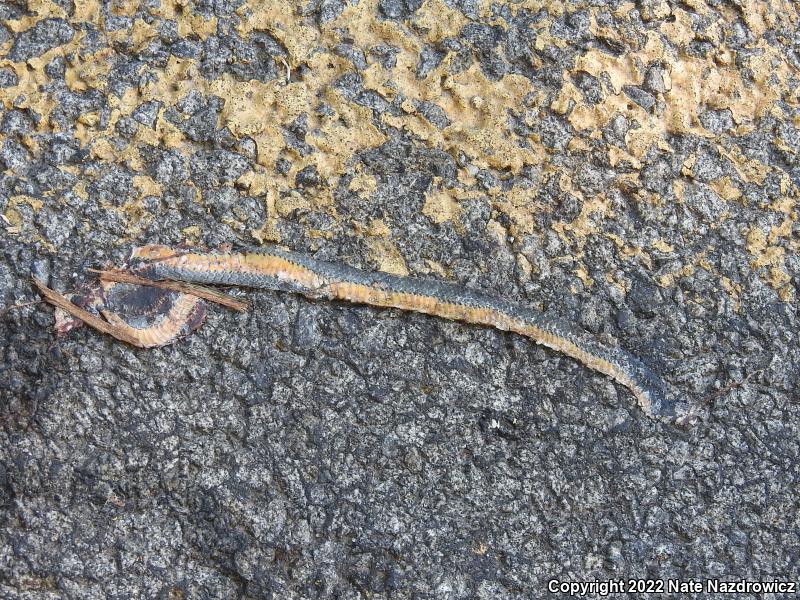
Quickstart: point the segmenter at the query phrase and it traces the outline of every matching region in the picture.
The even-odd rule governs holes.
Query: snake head
[[[135,272],[141,276],[149,277],[153,277],[153,268],[156,264],[178,258],[190,251],[165,245],[150,244],[133,248],[129,260],[128,268]]]
[[[132,261],[155,262],[177,257],[184,253],[182,250],[169,246],[153,244],[150,244],[133,248],[130,258]]]

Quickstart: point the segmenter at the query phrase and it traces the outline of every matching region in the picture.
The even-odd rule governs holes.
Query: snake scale
[[[523,335],[542,345],[558,351],[611,378],[629,389],[647,414],[667,418],[674,416],[674,407],[660,378],[638,359],[618,347],[605,346],[562,321],[522,305],[444,282],[363,271],[341,264],[318,260],[302,254],[273,247],[231,252],[201,252],[156,245],[149,245],[133,249],[131,268],[140,275],[153,279],[168,279],[192,283],[237,286],[292,292],[314,299],[340,300],[381,307],[389,307],[433,315],[447,319],[486,326]],[[164,320],[177,331],[182,326],[180,318]],[[188,305],[176,308],[188,313],[193,309]]]

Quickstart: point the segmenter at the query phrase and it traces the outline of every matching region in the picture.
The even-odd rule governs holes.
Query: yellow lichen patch
[[[721,178],[710,182],[709,186],[722,198],[728,201],[734,201],[739,200],[742,196],[742,194],[738,187],[733,183],[729,176],[725,176]]]
[[[377,264],[380,271],[396,275],[407,276],[409,273],[405,260],[396,245],[387,237],[376,237],[372,236],[365,239],[369,250],[369,258]]]
[[[267,241],[276,243],[281,241],[281,236],[277,228],[277,213],[278,215],[276,193],[272,187],[267,187],[264,193],[265,197],[264,202],[267,215],[265,221],[260,228],[251,230],[251,235],[260,243]]]
[[[89,197],[88,193],[86,189],[87,183],[85,179],[79,179],[75,184],[72,189],[72,190],[77,196],[83,200],[87,200]]]
[[[65,10],[56,3],[49,0],[28,0],[27,7],[30,14],[27,14],[18,19],[7,19],[3,23],[11,32],[18,33],[27,30],[34,26],[38,21],[48,18],[67,18]]]
[[[641,162],[634,156],[630,153],[610,144],[608,152],[610,165],[614,167],[618,165],[622,162],[628,162],[634,168],[641,168]]]
[[[21,231],[21,227],[23,223],[22,217],[18,211],[12,207],[8,206],[5,211],[5,212],[0,215],[5,226],[5,232],[10,235],[18,235]]]
[[[387,238],[391,237],[391,230],[387,224],[381,219],[373,219],[369,224],[365,231],[367,235],[371,236]]]
[[[678,203],[685,203],[686,188],[686,184],[683,180],[679,179],[675,179],[673,182],[673,192],[675,196]]]
[[[681,174],[685,176],[690,178],[694,178],[694,166],[696,162],[697,158],[696,154],[690,154],[684,161],[681,166]]]
[[[773,28],[777,25],[788,28],[796,28],[798,24],[798,18],[795,5],[788,0],[742,0],[742,17],[755,36],[759,39],[769,28]]]
[[[751,159],[744,155],[738,146],[733,145],[728,149],[717,143],[717,148],[721,155],[722,155],[731,161],[736,169],[739,176],[746,182],[761,185],[772,170],[772,168],[754,159]]]
[[[181,233],[185,241],[190,244],[194,243],[198,240],[201,233],[200,227],[196,225],[192,225],[181,229]]]
[[[492,206],[509,217],[510,221],[509,233],[516,238],[533,233],[535,229],[534,216],[538,210],[542,209],[541,205],[535,202],[535,190],[520,187],[516,187],[506,193],[497,192],[493,194]]]
[[[162,72],[156,71],[158,78],[147,80],[135,90],[131,89],[126,90],[126,95],[122,100],[120,107],[129,111],[122,114],[129,114],[143,102],[156,100],[171,105],[190,91],[195,89],[203,93],[209,93],[209,82],[201,76],[193,59],[183,59],[171,55]]]
[[[575,275],[583,282],[584,286],[588,288],[593,286],[594,282],[593,278],[589,274],[587,268],[583,265],[581,265],[574,270]],[[577,290],[573,290],[573,294],[577,292]]]
[[[442,0],[427,0],[415,14],[413,20],[415,26],[426,38],[430,42],[439,42],[444,39],[458,34],[469,21],[462,13],[452,8]]]
[[[251,31],[267,31],[277,39],[286,47],[289,54],[291,65],[297,65],[307,62],[317,49],[319,33],[315,28],[302,22],[296,15],[296,6],[290,2],[263,2],[256,0],[250,0],[237,10],[241,18],[238,28],[239,34],[246,38]]]
[[[785,264],[785,250],[782,246],[773,245],[767,235],[763,230],[757,227],[752,227],[747,236],[747,249],[755,258],[750,262],[754,268],[767,267],[767,272],[765,279],[772,287],[782,293],[782,298],[791,291],[782,289],[792,280],[786,271]]]
[[[24,194],[11,196],[9,199],[8,206],[13,209],[22,204],[27,204],[36,212],[40,210],[44,204],[42,200]]]
[[[564,242],[571,246],[572,241],[578,241],[578,248],[582,251],[584,238],[590,234],[598,232],[599,222],[610,213],[610,202],[607,196],[602,193],[598,194],[587,200],[583,196],[582,192],[576,188],[570,176],[563,173],[559,180],[559,185],[562,191],[571,194],[583,202],[581,212],[571,223],[558,222],[553,225],[553,229],[557,232]]]
[[[610,84],[603,101],[597,104],[586,103],[580,92],[571,82],[568,73],[563,73],[564,85],[550,106],[555,112],[567,115],[572,126],[579,131],[594,131],[607,125],[614,116],[620,114],[639,123],[640,127],[629,130],[626,140],[630,154],[640,160],[652,145],[663,145],[669,133],[690,133],[707,137],[713,137],[702,125],[699,116],[705,109],[729,110],[737,124],[749,124],[765,114],[776,110],[776,102],[781,99],[792,101],[790,80],[793,70],[779,51],[762,40],[757,43],[757,51],[745,59],[754,76],[754,81],[744,81],[730,51],[723,45],[720,24],[716,23],[703,34],[717,41],[720,50],[713,56],[698,58],[681,53],[676,57],[667,49],[658,33],[651,30],[645,34],[645,43],[619,56],[610,55],[600,50],[590,50],[578,58],[572,73],[585,72]],[[622,88],[627,85],[638,86],[642,84],[646,66],[655,61],[668,66],[663,75],[665,91],[654,98],[663,102],[663,115],[646,111],[626,96]],[[674,11],[675,21],[661,23],[660,32],[675,45],[685,46],[695,38],[691,15],[679,7]]]
[[[663,253],[674,253],[674,247],[666,242],[660,239],[655,241],[651,244],[655,249]]]
[[[590,50],[576,60],[574,72],[586,72],[598,78],[603,74],[607,76],[613,88],[613,94],[620,94],[624,85],[637,82],[642,76],[636,58],[630,54],[624,54],[618,57],[606,53],[599,50]]]
[[[373,195],[377,188],[377,182],[374,176],[364,172],[362,167],[357,167],[355,176],[351,180],[348,189],[363,198]]]
[[[236,182],[237,187],[248,191],[249,195],[254,196],[261,196],[272,191],[272,183],[273,177],[267,173],[261,171],[257,172],[252,170],[243,174]]]
[[[428,267],[428,271],[434,273],[443,278],[447,277],[447,273],[446,270],[442,264],[436,261],[429,259],[425,259],[425,263]]]
[[[620,255],[626,257],[635,257],[639,259],[648,269],[652,269],[652,261],[648,253],[641,248],[627,243],[621,237],[611,233],[604,233],[603,235],[614,243],[617,248]]]
[[[664,287],[672,287],[675,283],[675,281],[682,278],[691,277],[695,271],[694,265],[690,264],[686,264],[676,271],[665,274],[656,279],[659,286]]]
[[[524,105],[525,97],[533,90],[530,81],[519,75],[508,75],[497,82],[489,82],[476,64],[456,75],[445,78],[442,85],[445,94],[438,102],[453,123],[443,131],[445,149],[455,153],[458,149],[471,157],[477,166],[508,170],[516,173],[525,165],[537,165],[543,162],[544,152],[522,147],[515,139],[508,122],[508,111],[519,112]]]
[[[510,74],[497,81],[489,81],[476,63],[462,72],[454,74],[448,71],[453,58],[449,55],[423,80],[416,77],[416,64],[424,43],[433,43],[443,37],[456,37],[465,23],[464,19],[438,20],[438,28],[428,28],[432,17],[440,13],[439,2],[426,2],[413,21],[419,28],[419,34],[409,31],[404,24],[390,21],[376,21],[377,0],[366,0],[348,6],[326,31],[325,41],[331,44],[340,40],[340,28],[344,28],[360,48],[368,48],[379,42],[395,45],[402,50],[396,57],[397,66],[388,72],[380,64],[372,64],[363,72],[365,88],[373,90],[390,100],[400,92],[408,99],[402,106],[406,114],[399,116],[382,115],[382,120],[394,127],[408,130],[433,147],[439,147],[453,154],[463,150],[478,166],[519,171],[524,164],[540,164],[544,153],[539,149],[524,148],[515,140],[507,121],[509,111],[519,112],[524,106],[525,97],[535,92],[531,82],[522,76]],[[413,107],[412,101],[435,102],[453,124],[441,131],[422,118]]]
[[[297,210],[309,210],[311,207],[311,201],[307,198],[295,192],[294,192],[287,195],[277,198],[275,202],[275,207],[278,215],[282,217],[286,217]]]
[[[490,219],[486,226],[486,233],[490,238],[494,238],[495,242],[498,246],[504,245],[507,242],[508,232],[504,226],[494,219]]]
[[[105,79],[111,68],[111,63],[109,59],[113,54],[113,49],[105,48],[95,53],[85,56],[76,53],[71,60],[68,67],[65,71],[65,83],[70,90],[77,92],[85,91],[89,89],[105,89]]]
[[[335,111],[335,116],[322,118],[320,122],[321,128],[311,138],[320,152],[317,158],[317,164],[321,174],[326,180],[331,181],[338,178],[352,158],[360,150],[367,149],[382,144],[387,138],[371,123],[371,112],[364,107],[351,105],[337,92],[327,89],[324,98]]]
[[[741,307],[741,303],[740,299],[742,290],[741,285],[730,280],[726,275],[721,278],[721,283],[723,288],[730,297],[734,300],[735,305],[735,309],[738,313]]]
[[[422,210],[423,214],[437,224],[452,220],[458,220],[462,209],[449,190],[442,189],[434,183],[434,187],[426,194],[425,203]]]
[[[538,16],[528,24],[529,55],[517,59],[511,73],[495,79],[481,71],[479,45],[462,39],[460,52],[442,42],[460,38],[463,28],[472,22],[449,0],[425,0],[416,12],[403,19],[382,19],[380,0],[345,1],[341,15],[321,25],[308,2],[265,2],[249,0],[237,9],[238,21],[204,16],[189,0],[165,0],[145,6],[119,1],[101,6],[96,0],[76,0],[72,17],[54,1],[30,0],[27,15],[4,24],[13,32],[27,31],[43,18],[67,18],[76,33],[71,41],[21,64],[0,57],[0,67],[12,68],[18,85],[0,90],[2,108],[31,109],[36,130],[16,137],[33,156],[40,157],[46,136],[55,130],[53,84],[44,69],[56,56],[66,59],[66,89],[76,94],[101,92],[106,106],[91,103],[65,128],[98,163],[116,163],[133,172],[135,190],[126,204],[110,207],[130,225],[129,235],[149,219],[140,200],[163,191],[145,172],[143,145],[178,150],[187,160],[206,142],[190,139],[168,119],[200,119],[175,108],[189,92],[222,99],[220,118],[208,128],[230,130],[234,152],[254,141],[257,163],[235,181],[236,188],[265,202],[267,215],[264,223],[229,223],[260,241],[279,240],[281,219],[296,220],[312,238],[334,234],[313,229],[307,211],[321,211],[337,219],[333,190],[341,189],[340,176],[363,203],[374,199],[379,184],[358,157],[401,131],[412,143],[444,151],[459,160],[455,185],[446,189],[437,179],[421,211],[435,223],[453,222],[460,233],[459,217],[464,198],[492,205],[487,235],[519,252],[518,241],[551,226],[561,239],[575,274],[588,286],[597,266],[584,263],[583,251],[588,235],[612,238],[619,254],[649,264],[649,252],[675,253],[664,240],[632,242],[613,224],[612,203],[603,192],[588,199],[572,181],[570,169],[582,161],[606,160],[618,171],[612,184],[634,202],[658,210],[670,197],[644,190],[637,171],[660,153],[672,153],[673,134],[704,136],[733,164],[738,174],[708,183],[726,201],[743,201],[744,184],[762,185],[782,169],[745,156],[736,139],[753,131],[765,114],[800,127],[800,117],[788,115],[800,105],[795,68],[782,53],[783,35],[800,25],[796,3],[786,0],[743,0],[737,6],[694,0],[682,2],[619,3],[614,9],[583,2],[591,33],[612,43],[617,51],[591,44],[577,48],[552,21],[577,7],[551,0],[481,0],[475,5],[483,25],[509,30],[508,16],[527,10]],[[180,37],[201,42],[233,22],[243,40],[267,33],[286,48],[286,56],[272,56],[280,76],[270,81],[242,80],[243,57],[231,54],[227,64],[211,78],[199,59],[168,57],[165,63],[153,59],[150,49],[164,32],[159,19],[173,19]],[[754,263],[781,294],[789,287],[779,253],[795,253],[796,193],[787,174],[781,184],[781,195],[751,209],[782,213],[776,227],[764,229],[763,247],[752,244]],[[514,177],[533,164],[545,175],[561,174],[561,190],[581,200],[582,212],[569,224],[540,217],[553,208],[540,202],[536,187]],[[395,273],[406,269],[387,226],[353,224],[356,234],[367,238],[376,261]],[[120,97],[108,92],[107,79],[117,53],[141,54],[143,64]],[[537,86],[518,73],[545,67],[560,69],[561,89],[555,96],[551,85]],[[578,134],[565,133],[558,149],[542,143],[550,110]],[[726,111],[733,119],[734,129],[718,136],[702,127],[706,110]],[[160,102],[153,126],[136,124],[128,119],[146,101]],[[744,51],[729,42],[731,27],[742,18],[754,35]],[[624,144],[606,143],[606,128],[619,114],[626,119]],[[602,96],[598,104],[587,103],[579,72],[596,77]],[[422,52],[431,45],[442,54],[442,60],[425,75],[417,77]],[[319,174],[320,185],[297,191],[297,173],[313,165]],[[359,104],[362,90],[393,104],[390,110],[374,110]],[[81,179],[72,192],[87,199],[85,179],[99,176],[82,165],[70,173]],[[289,142],[288,127],[297,118],[304,118],[305,146]],[[111,31],[104,21],[108,14],[129,17],[127,29]],[[565,63],[552,65],[545,56],[555,48],[567,48]],[[712,266],[696,256],[680,256],[689,269]],[[95,28],[114,48],[95,52]],[[774,143],[786,156],[795,157],[790,137]],[[677,203],[684,202],[686,180],[672,183]],[[480,169],[491,169],[499,182],[486,190],[488,178],[478,177]],[[334,83],[357,70],[361,86]],[[693,154],[681,169],[686,179],[695,178]],[[647,71],[656,64],[664,69],[653,88]],[[711,50],[699,57],[693,44],[707,41]],[[645,88],[655,104],[649,103],[628,86]],[[394,67],[379,47],[392,46]],[[531,265],[517,254],[522,273],[530,273]],[[13,40],[0,46],[0,55],[8,56]],[[437,106],[444,119],[434,119],[430,104]],[[773,29],[779,43],[767,42]],[[635,9],[648,24],[641,28]],[[618,21],[606,19],[609,9]]]
[[[146,196],[161,196],[163,192],[162,186],[147,175],[138,175],[133,177],[132,182],[138,193],[138,198],[142,198]]]
[[[29,109],[40,116],[39,131],[47,130],[50,126],[49,117],[56,104],[52,96],[46,92],[40,91],[40,87],[48,83],[49,79],[44,72],[44,63],[36,59],[32,59],[27,63],[14,63],[6,59],[0,58],[0,67],[9,67],[13,69],[18,79],[17,85],[0,89],[0,101],[5,109],[9,109],[13,107],[24,109]]]
[[[73,0],[74,7],[73,22],[81,22],[97,24],[99,20],[101,12],[99,2],[96,0]]]

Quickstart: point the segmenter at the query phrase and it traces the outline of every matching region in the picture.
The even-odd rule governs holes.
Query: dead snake
[[[557,319],[522,305],[443,282],[362,271],[345,265],[317,260],[301,254],[272,247],[236,252],[201,252],[149,244],[133,250],[131,267],[141,275],[154,279],[168,279],[194,283],[237,286],[293,292],[315,299],[335,299],[381,307],[390,307],[432,315],[448,319],[487,326],[524,335],[537,343],[566,354],[588,367],[606,375],[630,389],[644,411],[651,416],[673,418],[675,408],[660,378],[638,359],[619,348],[605,346]]]

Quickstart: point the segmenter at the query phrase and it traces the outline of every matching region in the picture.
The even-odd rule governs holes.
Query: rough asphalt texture
[[[357,147],[337,179],[327,172],[307,123],[344,110],[320,101],[318,112],[280,124],[285,153],[261,171],[286,183],[278,196],[300,203],[279,213],[238,182],[261,166],[255,142],[223,125],[227,98],[195,90],[174,103],[151,98],[114,116],[119,100],[176,57],[193,60],[200,78],[278,85],[287,56],[295,79],[312,76],[274,36],[258,31],[239,36],[240,4],[189,2],[183,14],[217,26],[202,37],[147,12],[101,15],[102,27],[82,24],[71,1],[38,16],[17,3],[0,5],[0,89],[14,89],[0,104],[0,341],[0,590],[6,598],[360,598],[523,598],[547,596],[547,582],[640,578],[790,580],[800,579],[800,359],[796,198],[800,184],[800,109],[788,92],[742,129],[728,110],[705,107],[697,114],[705,135],[669,133],[636,164],[606,160],[610,146],[624,147],[631,120],[615,118],[596,137],[574,129],[563,110],[550,109],[564,85],[574,86],[590,107],[614,94],[609,77],[569,71],[592,48],[617,57],[627,49],[587,28],[587,21],[635,35],[688,13],[697,37],[676,41],[685,57],[709,57],[723,46],[739,59],[755,54],[759,36],[783,58],[797,90],[800,59],[799,30],[767,18],[765,35],[755,35],[739,4],[641,2],[624,14],[576,4],[559,16],[535,8],[504,17],[506,7],[456,0],[444,3],[468,22],[457,35],[423,46],[411,77],[477,64],[489,82],[521,74],[546,97],[544,108],[507,116],[522,146],[527,138],[547,147],[546,167],[470,166],[471,157],[437,147],[388,122],[415,110],[440,132],[459,121],[435,103],[387,96],[367,86],[369,65],[391,66],[403,53],[389,42],[367,48],[348,38],[324,51],[349,68],[330,85],[385,137],[380,145]],[[90,278],[83,268],[121,262],[131,244],[149,242],[256,243],[250,232],[270,218],[274,237],[295,250],[369,269],[381,267],[361,223],[384,222],[394,245],[411,274],[449,280],[549,310],[599,336],[611,336],[655,369],[697,414],[690,426],[649,421],[624,388],[566,358],[512,335],[411,314],[303,299],[280,293],[247,293],[254,310],[242,315],[214,308],[201,331],[173,346],[141,352],[85,328],[56,340],[50,306],[7,307],[37,299],[28,279],[32,270],[49,275],[50,285],[65,291]],[[626,83],[620,93],[657,118],[663,108],[668,61],[643,69],[642,82]],[[355,3],[324,0],[300,4],[292,14],[310,30],[328,31]],[[470,197],[459,200],[459,219],[436,221],[422,212],[431,189],[455,190],[468,170]],[[70,78],[75,58],[58,50],[80,39],[81,52],[101,53],[114,67],[84,87]],[[375,23],[411,27],[424,2],[414,0],[368,2]],[[507,234],[513,223],[495,201],[514,189],[527,189],[533,219],[526,235]],[[557,231],[585,213],[586,202],[602,193],[611,207],[582,232],[580,257]],[[717,145],[723,138],[765,169],[760,183],[750,182]],[[179,129],[178,144],[139,143],[138,133],[160,123]],[[80,127],[106,128],[109,152],[75,136]],[[157,33],[140,45],[124,42],[140,21]],[[356,193],[350,185],[356,171],[375,179],[375,190]],[[542,21],[550,41],[541,48],[523,34]],[[42,78],[19,98],[26,60]],[[28,104],[37,92],[54,101],[46,117]],[[130,144],[138,144],[138,167],[115,156]],[[329,190],[333,204],[300,202],[322,187]],[[712,183],[730,181],[740,196],[724,199]],[[627,250],[655,241],[648,263]],[[140,175],[158,184],[161,194],[140,194]],[[758,75],[733,62],[746,83]],[[557,183],[564,172],[572,178],[572,193]],[[591,146],[580,152],[569,146],[576,136]],[[635,189],[617,180],[638,173]],[[575,274],[580,259],[593,282]],[[661,202],[637,201],[638,189]]]

